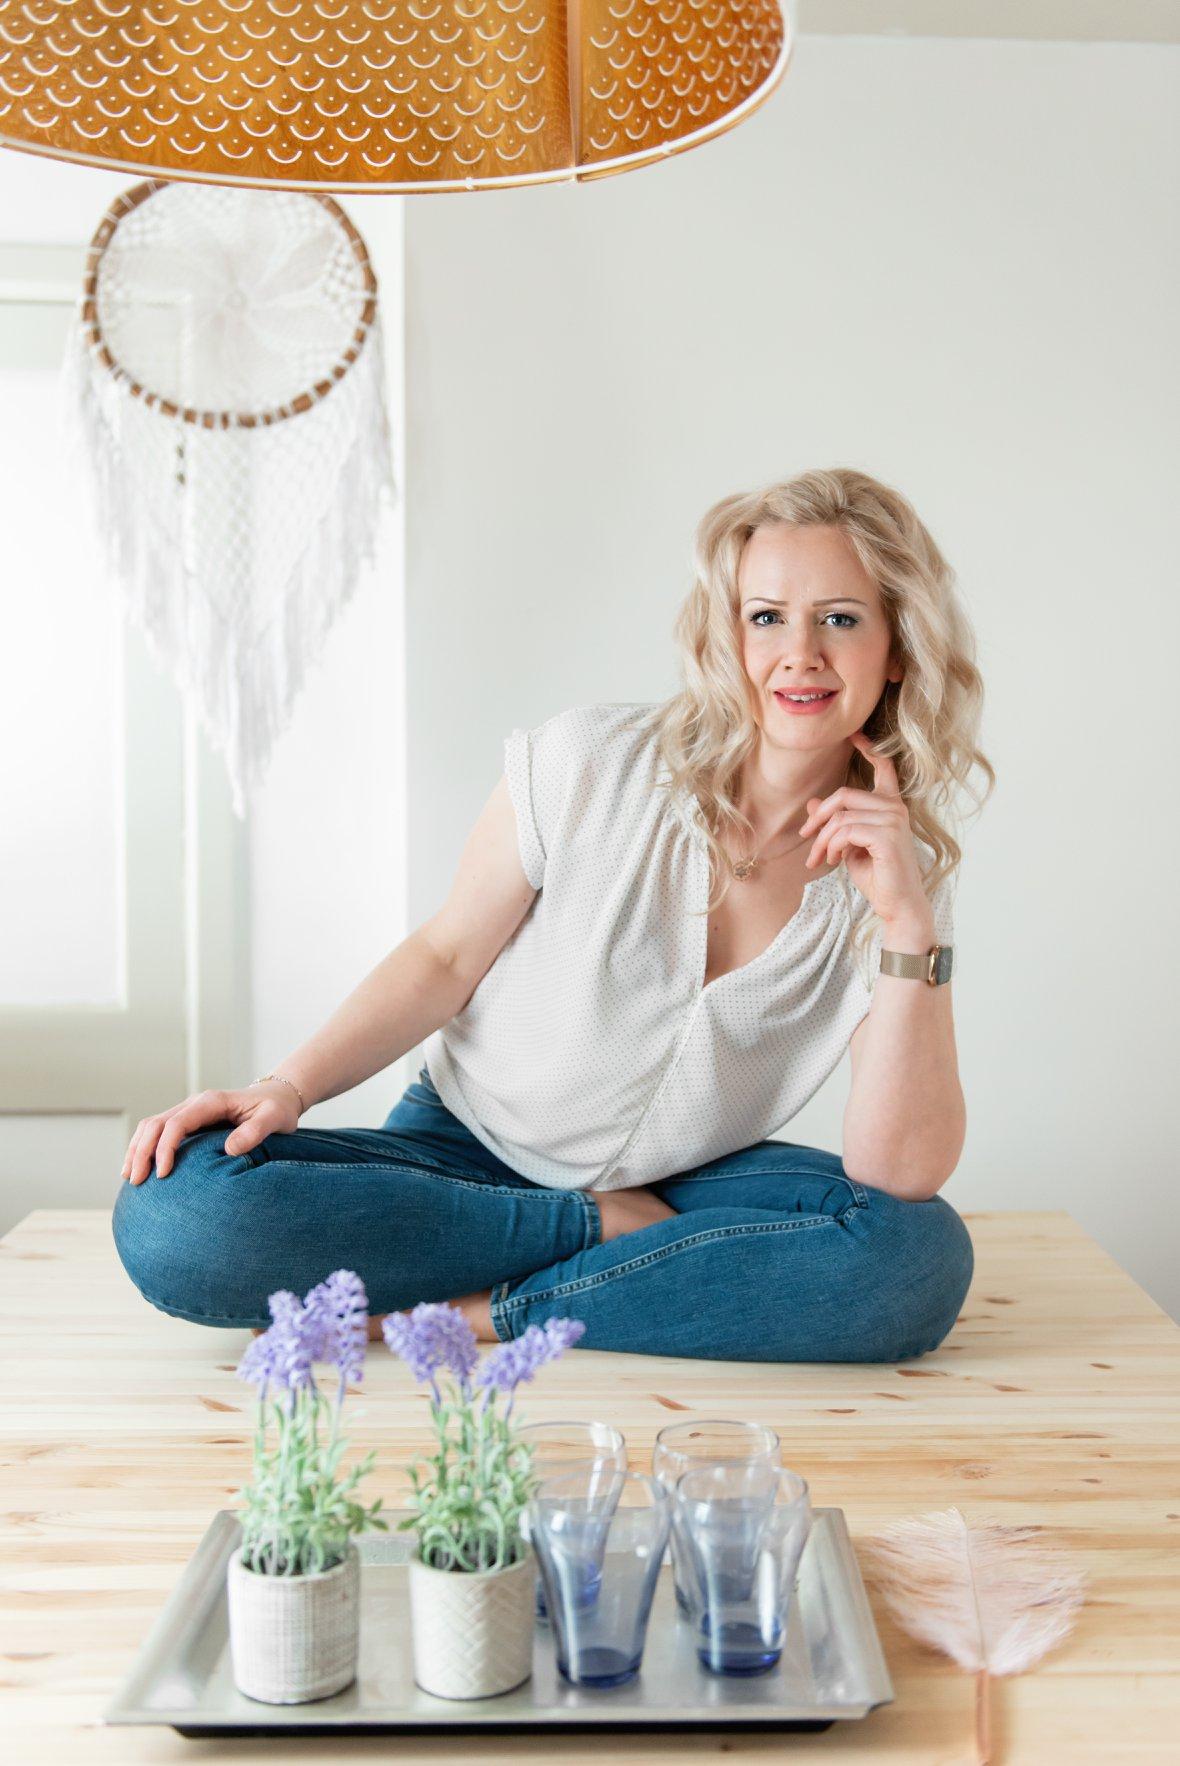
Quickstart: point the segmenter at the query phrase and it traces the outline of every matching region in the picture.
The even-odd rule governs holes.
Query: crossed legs
[[[121,1188],[114,1214],[115,1244],[132,1280],[156,1307],[179,1316],[222,1327],[265,1326],[267,1294],[278,1287],[304,1291],[336,1266],[356,1268],[365,1281],[374,1317],[428,1300],[460,1300],[480,1332],[505,1340],[550,1316],[570,1315],[585,1321],[584,1348],[765,1361],[894,1361],[937,1348],[957,1317],[974,1268],[970,1237],[958,1214],[942,1198],[907,1203],[846,1178],[837,1155],[787,1142],[764,1142],[640,1191],[591,1196],[532,1184],[485,1154],[448,1147],[441,1138],[389,1129],[303,1129],[269,1138],[247,1155],[226,1156],[226,1124],[185,1138],[170,1177]],[[645,1207],[657,1214],[649,1223],[627,1225]]]

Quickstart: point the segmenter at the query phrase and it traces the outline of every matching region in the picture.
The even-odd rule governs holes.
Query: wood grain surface
[[[522,1406],[526,1419],[604,1417],[624,1429],[633,1466],[647,1465],[655,1432],[672,1418],[727,1416],[767,1421],[782,1435],[784,1460],[807,1476],[815,1504],[843,1507],[855,1543],[891,1518],[957,1503],[967,1515],[1036,1524],[1088,1572],[1089,1594],[1074,1635],[1030,1673],[994,1684],[995,1764],[1102,1766],[1180,1758],[1180,1456],[1177,1452],[1180,1330],[1067,1213],[967,1213],[976,1252],[976,1276],[958,1323],[937,1353],[899,1364],[745,1364],[577,1352],[546,1372]],[[36,1211],[0,1242],[0,1526],[0,1757],[13,1766],[72,1763],[338,1761],[545,1762],[557,1752],[553,1737],[188,1742],[168,1730],[104,1729],[100,1716],[216,1508],[231,1506],[247,1472],[253,1396],[232,1372],[249,1335],[190,1325],[155,1312],[135,1291],[120,1268],[103,1212]],[[862,1721],[839,1723],[820,1735],[572,1738],[560,1745],[562,1762],[788,1758],[948,1766],[972,1761],[972,1679],[898,1631],[869,1589],[897,1698]],[[379,1448],[371,1490],[401,1500],[406,1457],[426,1444],[425,1400],[387,1350],[371,1346],[363,1395],[350,1400],[352,1441]]]

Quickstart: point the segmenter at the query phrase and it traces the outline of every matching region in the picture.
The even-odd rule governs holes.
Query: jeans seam
[[[508,1292],[511,1284],[509,1280],[504,1280],[490,1289],[489,1308],[493,1328],[501,1341],[511,1340],[513,1333],[506,1309]],[[585,1191],[562,1192],[576,1197],[583,1210],[584,1220],[584,1243],[581,1249],[590,1249],[603,1242],[601,1213],[598,1206]]]
[[[507,1341],[512,1338],[513,1332],[504,1312],[505,1299],[510,1283],[505,1280],[492,1289],[490,1299],[490,1315],[493,1328],[500,1341]]]
[[[832,1180],[845,1184],[852,1192],[857,1206],[867,1206],[867,1194],[861,1185],[844,1174],[798,1166],[761,1169],[754,1173],[743,1173],[742,1176],[801,1177]],[[705,1173],[698,1171],[657,1180],[658,1183],[722,1181],[734,1177],[734,1172]]]
[[[796,1222],[769,1222],[762,1224],[736,1224],[730,1227],[710,1229],[631,1259],[608,1270],[557,1285],[541,1291],[513,1297],[507,1295],[508,1282],[502,1283],[492,1302],[494,1321],[497,1311],[506,1325],[510,1315],[535,1303],[582,1292],[662,1260],[680,1251],[732,1237],[796,1231],[806,1228],[840,1225],[834,1217],[825,1215],[808,1217]]]
[[[290,1163],[325,1170],[371,1170],[375,1167],[390,1169],[403,1169],[446,1178],[482,1188],[488,1187],[479,1181],[479,1171],[467,1170],[460,1173],[453,1172],[440,1162],[434,1160],[429,1152],[424,1152],[414,1159],[393,1159],[379,1158],[369,1161],[340,1161],[308,1159],[288,1159],[272,1157],[265,1149],[266,1143],[266,1139],[242,1153],[225,1156],[227,1160],[243,1159],[253,1168]],[[178,1152],[192,1136],[184,1136],[178,1144]],[[498,1186],[502,1190],[510,1190],[513,1186]],[[196,1129],[194,1136],[208,1131]]]
[[[406,1160],[351,1162],[269,1159],[260,1162],[270,1165],[293,1163],[303,1167],[332,1172],[344,1171],[405,1170],[422,1176],[434,1178],[484,1193],[517,1196],[564,1196],[574,1193],[536,1184],[527,1179],[528,1188],[483,1182],[475,1172],[467,1175],[453,1173],[443,1168]],[[243,1155],[231,1155],[230,1159]]]
[[[187,1309],[179,1309],[149,1294],[136,1282],[137,1287],[144,1298],[157,1309],[171,1316],[178,1317],[188,1322],[195,1322],[215,1328],[235,1329],[254,1328],[255,1323],[268,1324],[270,1320],[258,1320],[226,1319],[225,1315],[214,1313],[203,1313]]]
[[[576,1195],[583,1207],[584,1215],[584,1242],[583,1249],[591,1249],[602,1242],[602,1220],[600,1208],[585,1191],[569,1192]]]

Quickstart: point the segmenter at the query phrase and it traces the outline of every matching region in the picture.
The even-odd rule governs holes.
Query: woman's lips
[[[837,696],[837,690],[827,691],[824,697],[802,703],[789,699],[783,691],[775,690],[776,701],[791,715],[814,715],[824,711]]]

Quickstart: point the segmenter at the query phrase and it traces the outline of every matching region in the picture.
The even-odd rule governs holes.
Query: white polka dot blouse
[[[866,953],[854,953],[851,935],[870,905],[851,883],[843,863],[807,882],[799,909],[757,957],[705,984],[709,856],[692,797],[671,794],[647,715],[654,704],[576,706],[504,739],[506,769],[524,871],[538,893],[525,917],[460,1012],[428,1037],[423,1054],[440,1098],[480,1141],[520,1174],[552,1188],[611,1190],[655,1182],[775,1135],[802,1108],[832,1072],[869,1007],[882,944],[879,926]],[[933,896],[937,941],[953,944],[953,872]],[[922,870],[933,855],[914,837]]]

